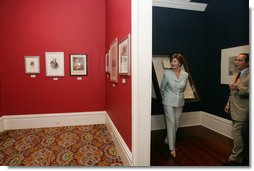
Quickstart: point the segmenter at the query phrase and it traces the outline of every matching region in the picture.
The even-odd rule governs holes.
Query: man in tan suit
[[[225,108],[225,112],[230,113],[232,118],[233,126],[232,132],[234,143],[233,147],[232,152],[228,159],[224,159],[222,162],[223,165],[233,166],[237,165],[241,165],[243,161],[243,151],[244,147],[243,142],[241,131],[244,124],[244,122],[248,114],[249,108],[249,54],[245,53],[242,53],[236,57],[235,64],[236,68],[240,71],[231,85],[229,85],[230,91],[231,89],[230,94],[228,101],[228,102]]]

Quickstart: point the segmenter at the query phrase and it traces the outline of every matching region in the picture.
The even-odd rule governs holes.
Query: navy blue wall
[[[203,94],[205,93],[204,84],[205,75],[203,71],[205,70],[204,61],[205,63],[205,17],[204,13],[195,11],[174,9],[155,7],[153,7],[153,55],[168,55],[176,52],[183,54],[185,58],[189,68],[192,77],[202,99]],[[184,111],[200,111],[204,105],[202,100],[199,102],[193,103],[189,103],[185,105]]]
[[[205,62],[205,72],[207,76],[207,80],[205,88],[204,101],[204,111],[224,117],[228,119],[228,115],[223,111],[228,98],[229,92],[228,86],[220,84],[220,69],[221,53],[221,49],[244,45],[249,44],[249,0],[212,0],[209,4],[205,12],[206,18],[205,16],[206,39],[205,43],[206,47]]]
[[[175,52],[179,52],[184,54],[186,60],[193,79],[199,91],[201,98],[201,102],[186,104],[184,111],[205,111],[228,119],[228,115],[224,113],[224,107],[227,101],[229,91],[227,86],[220,84],[220,71],[221,49],[248,44],[249,43],[248,4],[248,0],[209,0],[207,8],[205,12],[199,12],[187,10],[171,9],[167,8],[153,7],[153,55],[159,55],[170,54]]]

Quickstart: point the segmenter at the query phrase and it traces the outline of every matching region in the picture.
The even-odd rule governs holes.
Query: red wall
[[[105,41],[105,0],[0,0],[1,12],[1,31],[0,36],[3,43],[0,47],[2,51],[0,61],[3,65],[2,91],[1,95],[2,99],[3,115],[20,114],[55,113],[68,112],[73,112],[96,111],[105,110],[105,78],[104,63]],[[58,81],[53,81],[53,79],[45,76],[45,52],[64,52],[65,56],[65,77],[60,77]],[[69,54],[84,53],[88,54],[88,76],[84,76],[82,81],[77,81],[76,76],[70,76],[69,61]],[[35,78],[30,78],[30,76],[25,74],[24,59],[26,55],[36,55],[40,56],[40,61],[41,73]]]
[[[1,99],[2,95],[2,74],[1,76],[2,71],[1,66],[2,68],[1,64],[2,64],[0,61],[0,116],[2,116],[2,97]],[[0,51],[0,60],[1,58],[1,49]]]
[[[3,74],[2,67],[2,56],[3,58],[2,53],[2,45],[3,41],[2,43],[2,38],[1,34],[3,26],[2,18],[3,18],[2,12],[3,10],[2,5],[2,1],[0,1],[0,116],[1,116],[3,115],[2,110],[2,72]]]
[[[0,61],[0,116],[2,116],[2,64]],[[1,58],[1,49],[0,51],[0,60]]]
[[[119,76],[118,82],[114,88],[111,81],[107,78],[105,73],[106,83],[106,109],[112,120],[123,138],[130,150],[132,146],[132,133],[131,124],[132,126],[131,117],[132,110],[131,99],[131,76]],[[107,53],[111,43],[117,36],[120,42],[122,40],[131,32],[131,0],[106,0],[106,53]],[[126,79],[126,84],[121,83],[123,77]]]

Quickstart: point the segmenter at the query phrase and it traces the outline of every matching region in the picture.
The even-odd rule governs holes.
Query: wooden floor
[[[176,145],[177,151],[177,155],[175,159],[170,157],[168,147],[167,145],[163,143],[166,135],[166,130],[152,131],[151,138],[151,166],[221,166],[221,159],[228,157],[231,152],[233,144],[232,139],[226,137],[213,131],[201,126],[194,126],[192,127],[179,128],[177,135]]]

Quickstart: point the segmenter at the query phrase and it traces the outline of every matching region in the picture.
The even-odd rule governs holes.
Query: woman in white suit
[[[170,58],[170,62],[172,68],[165,71],[164,74],[161,84],[160,88],[162,93],[162,103],[164,108],[166,125],[167,131],[167,135],[165,139],[165,144],[166,142],[169,146],[171,156],[175,158],[176,156],[175,142],[176,140],[176,134],[179,124],[182,113],[182,110],[185,102],[184,101],[184,92],[186,88],[188,77],[188,73],[182,70],[181,67],[183,63],[183,56],[180,54],[173,54]]]

